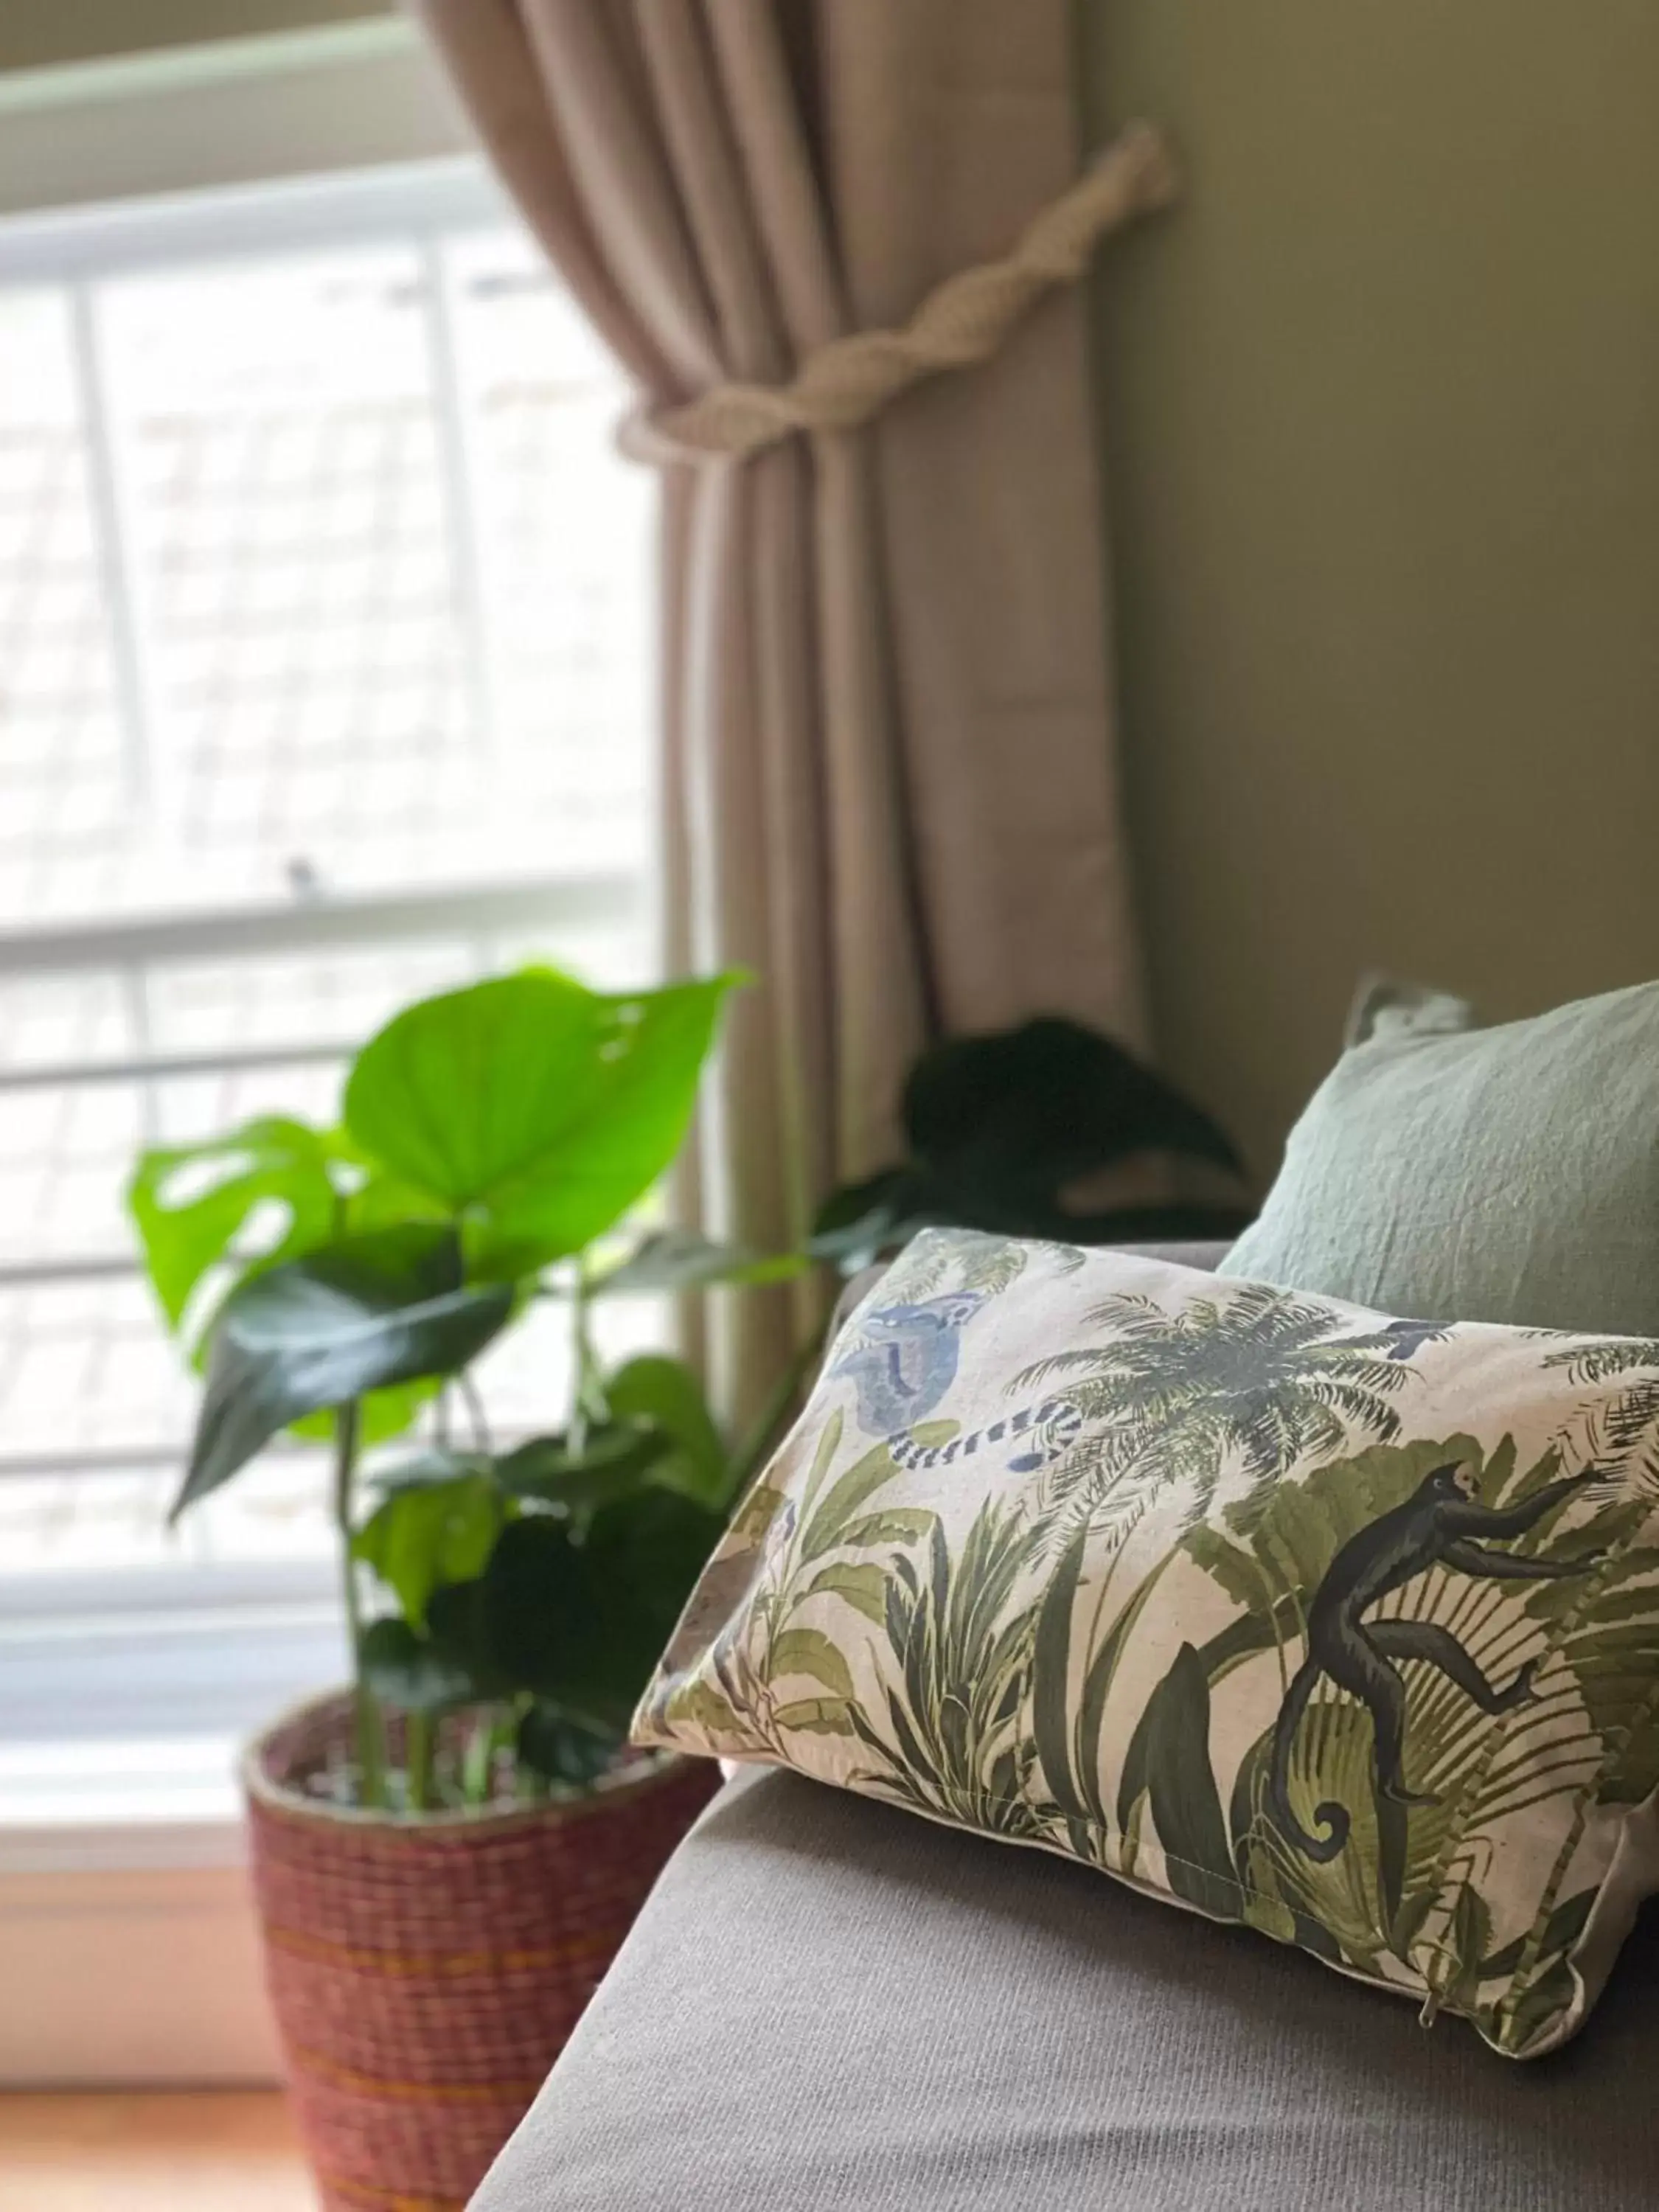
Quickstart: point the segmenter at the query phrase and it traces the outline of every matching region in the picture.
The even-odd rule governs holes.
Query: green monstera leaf
[[[182,1328],[194,1293],[213,1270],[232,1261],[234,1248],[263,1212],[273,1226],[241,1262],[253,1257],[267,1260],[321,1245],[334,1233],[340,1200],[331,1170],[343,1158],[331,1135],[287,1117],[264,1117],[199,1144],[145,1150],[127,1186],[127,1204],[142,1243],[146,1267],[171,1328]]]
[[[732,974],[626,995],[600,994],[553,970],[537,968],[425,1000],[398,1015],[359,1054],[345,1088],[345,1126],[356,1144],[402,1181],[467,1219],[474,1269],[506,1278],[579,1250],[611,1226],[668,1166],[684,1136],[722,1004],[738,977]]]
[[[257,1274],[240,1285],[222,1306],[213,1328],[204,1395],[185,1481],[173,1517],[231,1478],[290,1422],[325,1408],[346,1404],[373,1389],[459,1370],[488,1344],[509,1318],[513,1293],[507,1285],[464,1286],[459,1241],[450,1231],[412,1226],[349,1240]]]

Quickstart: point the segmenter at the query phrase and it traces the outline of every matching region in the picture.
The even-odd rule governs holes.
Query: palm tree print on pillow
[[[1436,2008],[1464,2014],[1506,2055],[1534,2056],[1572,2033],[1593,1999],[1584,1940],[1626,1823],[1659,1789],[1659,1344],[1413,1322],[1123,1255],[933,1231],[916,1240],[875,1296],[884,1309],[971,1296],[952,1374],[927,1409],[871,1439],[854,1355],[875,1334],[855,1314],[805,1413],[718,1553],[639,1716],[641,1740],[781,1762],[955,1825],[1062,1852],[1214,1917],[1242,1921]],[[1011,1417],[1060,1401],[1074,1425],[1036,1462]],[[1339,1618],[1365,1655],[1352,1665],[1330,1641]]]

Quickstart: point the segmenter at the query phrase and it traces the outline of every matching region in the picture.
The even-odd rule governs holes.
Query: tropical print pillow
[[[1066,1854],[1170,1900],[1297,1944],[1340,1969],[1470,2019],[1496,2051],[1521,2058],[1550,2051],[1582,2024],[1653,1873],[1659,1738],[1659,1342],[1414,1322],[1125,1255],[926,1231],[847,1321],[807,1408],[707,1569],[635,1721],[640,1741],[785,1765],[962,1827]]]

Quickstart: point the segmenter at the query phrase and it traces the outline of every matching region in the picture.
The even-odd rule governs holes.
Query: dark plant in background
[[[1012,1236],[1085,1243],[1232,1237],[1254,1213],[1242,1195],[1243,1165],[1227,1136],[1206,1114],[1121,1045],[1066,1018],[1046,1016],[1002,1033],[945,1041],[920,1058],[905,1085],[902,1115],[908,1156],[902,1163],[834,1194],[817,1216],[812,1249],[854,1272],[927,1224],[955,1224]],[[1218,1200],[1090,1204],[1086,1186],[1133,1161],[1158,1156],[1177,1163],[1196,1163],[1240,1193]]]
[[[356,1666],[356,1764],[335,1783],[363,1805],[413,1809],[487,1802],[509,1771],[580,1786],[617,1756],[633,1705],[772,1424],[733,1449],[720,1432],[689,1368],[654,1353],[607,1370],[592,1342],[593,1306],[617,1296],[775,1279],[801,1263],[757,1259],[682,1233],[623,1237],[618,1229],[681,1145],[731,976],[617,996],[596,994],[554,970],[532,969],[410,1006],[362,1048],[349,1068],[338,1128],[265,1118],[202,1144],[143,1154],[128,1198],[162,1310],[206,1375],[196,1436],[174,1517],[237,1474],[285,1428],[331,1438],[346,1611]],[[561,1299],[569,1314],[573,1380],[568,1415],[557,1431],[501,1449],[490,1435],[470,1365],[538,1299]],[[423,1440],[365,1471],[363,1455],[420,1420]],[[799,1376],[780,1380],[779,1413]]]

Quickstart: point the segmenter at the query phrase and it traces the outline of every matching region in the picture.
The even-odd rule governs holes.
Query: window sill
[[[268,2084],[282,2079],[280,2052],[265,1999],[257,1922],[244,1869],[234,1863],[117,1867],[110,1863],[26,1872],[19,1863],[0,1869],[0,1984],[9,1994],[0,2011],[0,2089]],[[230,1856],[229,1829],[219,1830],[218,1844]]]
[[[228,1736],[194,1736],[0,1744],[0,1882],[15,1875],[129,1872],[238,1868],[246,1861],[235,1772],[239,1746]]]
[[[0,2010],[0,2088],[263,2083],[280,2080],[280,2056],[267,2007],[234,1781],[234,1746],[228,1738],[12,1745],[0,1749],[0,1983],[13,1996]]]
[[[0,2087],[266,2084],[280,2079],[280,2055],[264,1996],[257,1923],[248,1885],[236,1767],[240,1744],[289,1701],[346,1672],[337,1607],[320,1574],[298,1567],[230,1580],[211,1575],[112,1577],[108,1589],[69,1592],[13,1583],[0,1606],[0,1982],[13,1998],[0,2008]]]

